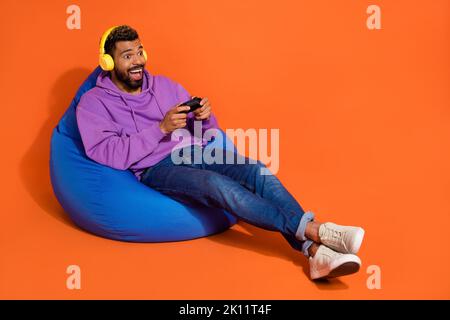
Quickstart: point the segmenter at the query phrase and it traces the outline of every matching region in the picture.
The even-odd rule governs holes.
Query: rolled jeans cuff
[[[301,219],[297,230],[295,235],[297,239],[301,241],[305,241],[308,240],[305,236],[306,227],[307,223],[314,220],[314,213],[307,211],[309,212],[304,213]]]
[[[309,252],[310,251],[308,251],[310,247],[314,242],[311,240],[307,240],[303,242],[302,247],[302,252],[306,257],[310,257]]]

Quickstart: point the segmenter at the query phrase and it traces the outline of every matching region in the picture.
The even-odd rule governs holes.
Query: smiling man
[[[202,107],[188,113],[189,107],[180,104],[192,98],[183,86],[164,76],[150,74],[146,69],[147,55],[136,31],[127,25],[111,28],[102,37],[100,51],[100,64],[104,71],[97,77],[96,86],[82,96],[76,110],[77,121],[86,154],[92,160],[116,169],[132,171],[140,182],[180,202],[193,203],[224,209],[244,221],[264,229],[280,232],[294,249],[303,252],[310,262],[310,275],[312,279],[341,276],[357,272],[362,262],[356,255],[362,243],[364,232],[363,228],[316,222],[312,212],[304,212],[301,206],[274,175],[263,175],[261,169],[267,169],[260,160],[255,163],[246,157],[244,163],[227,163],[226,159],[234,159],[238,155],[231,151],[216,152],[224,157],[215,163],[191,161],[175,164],[170,157],[176,147],[185,156],[199,154],[208,141],[194,135],[183,145],[171,138],[171,133],[180,128],[186,128],[193,134],[195,121],[201,122],[203,132],[212,128],[218,128],[217,120],[213,113],[210,101],[205,96],[200,103]]]

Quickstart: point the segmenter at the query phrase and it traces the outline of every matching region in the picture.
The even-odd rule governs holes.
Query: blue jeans
[[[154,189],[178,201],[186,203],[197,203],[202,205],[224,209],[238,218],[252,225],[271,231],[279,231],[294,249],[303,252],[304,256],[309,256],[308,249],[313,242],[305,238],[306,224],[314,219],[314,214],[310,212],[305,212],[296,200],[284,187],[275,175],[262,175],[259,170],[266,167],[262,162],[253,160],[254,163],[250,163],[250,159],[242,156],[235,152],[222,150],[223,159],[222,164],[215,163],[207,164],[202,157],[196,157],[194,162],[195,148],[200,155],[203,148],[195,144],[178,150],[180,156],[187,160],[180,164],[176,164],[172,161],[171,154],[153,166],[149,167],[142,175],[141,182]],[[233,164],[226,164],[227,153],[233,153]],[[237,156],[244,160],[244,164],[237,163]]]

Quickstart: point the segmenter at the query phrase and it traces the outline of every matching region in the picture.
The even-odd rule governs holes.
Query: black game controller
[[[179,105],[181,106],[188,106],[191,108],[188,110],[180,111],[180,113],[188,113],[193,111],[197,109],[202,107],[202,105],[200,105],[202,98],[196,97],[181,104]]]

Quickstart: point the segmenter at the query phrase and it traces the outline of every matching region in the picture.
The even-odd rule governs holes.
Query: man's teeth
[[[136,70],[130,71],[130,73],[139,73],[143,70],[141,69]]]

